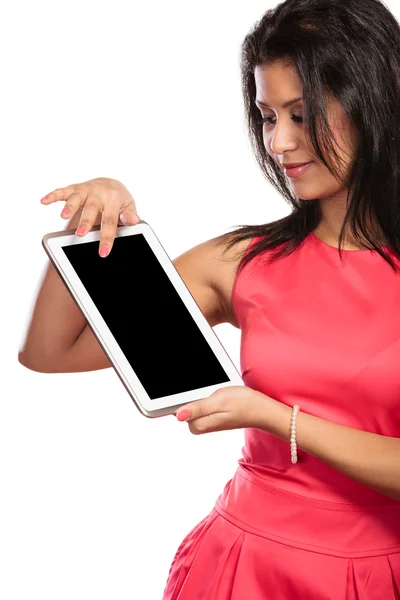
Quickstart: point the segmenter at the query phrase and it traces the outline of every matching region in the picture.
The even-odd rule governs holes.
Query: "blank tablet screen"
[[[74,269],[149,397],[153,400],[170,395],[228,382],[229,378],[176,290],[161,266],[143,234],[116,237],[109,257],[101,258],[98,253],[99,241],[63,246],[63,251]]]

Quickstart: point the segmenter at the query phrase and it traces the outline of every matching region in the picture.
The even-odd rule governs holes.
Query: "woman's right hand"
[[[111,250],[116,234],[118,224],[129,225],[135,225],[141,220],[137,214],[135,202],[127,188],[117,180],[106,178],[98,178],[81,183],[70,185],[64,188],[56,189],[40,200],[46,205],[59,201],[66,201],[61,216],[65,219],[70,219],[78,209],[82,208],[79,225],[75,234],[81,237],[90,231],[96,220],[99,213],[102,213],[99,255],[103,257],[107,256]]]

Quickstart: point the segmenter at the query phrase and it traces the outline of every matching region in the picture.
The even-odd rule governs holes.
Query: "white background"
[[[40,244],[43,234],[65,228],[60,215],[64,203],[44,207],[38,200],[55,188],[101,176],[122,180],[136,200],[139,215],[151,225],[171,259],[197,244],[242,224],[269,222],[290,212],[260,172],[251,151],[245,126],[239,67],[240,44],[250,28],[273,3],[264,0],[203,2],[90,2],[86,0],[63,2],[9,2],[0,19],[1,79],[2,92],[0,117],[2,181],[1,200],[1,366],[0,421],[0,598],[4,600],[91,600],[161,600],[173,556],[182,539],[211,509],[236,468],[243,443],[243,430],[193,436],[186,425],[171,418],[148,420],[139,413],[112,369],[79,374],[39,374],[18,364],[17,355],[47,258]],[[239,370],[240,331],[225,323],[214,330]],[[141,315],[127,314],[133,321]]]

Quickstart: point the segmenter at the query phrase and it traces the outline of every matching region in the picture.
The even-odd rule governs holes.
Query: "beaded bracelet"
[[[296,420],[297,414],[299,410],[299,405],[294,405],[292,411],[290,428],[291,430],[290,440],[291,448],[291,461],[293,464],[297,463],[298,458],[297,455],[296,431]]]

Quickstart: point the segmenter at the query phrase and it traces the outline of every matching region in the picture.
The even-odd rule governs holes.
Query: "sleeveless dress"
[[[292,465],[289,443],[261,429],[244,429],[245,442],[235,475],[226,485],[211,511],[183,540],[174,557],[162,600],[395,600],[400,598],[400,502],[359,483],[298,448],[298,463]],[[299,403],[301,411],[346,426],[391,437],[400,437],[400,278],[379,254],[369,250],[347,250],[342,264],[338,249],[327,244],[311,232],[295,252],[268,265],[263,254],[250,261],[235,279],[232,292],[232,303],[241,331],[240,365],[244,384],[290,406]],[[250,241],[247,251],[259,237]],[[388,246],[387,251],[398,261]]]

